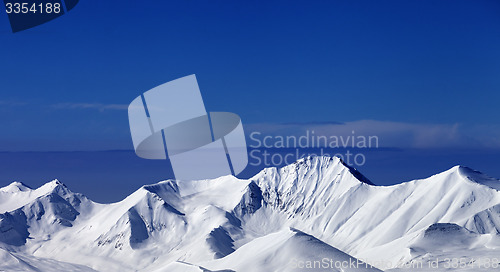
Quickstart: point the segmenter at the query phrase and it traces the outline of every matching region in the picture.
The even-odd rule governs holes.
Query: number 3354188
[[[34,13],[60,13],[61,11],[61,4],[59,3],[43,3],[35,4],[37,3],[32,4],[28,3],[6,3],[5,5],[7,14],[15,13],[16,14],[23,13],[21,14]]]

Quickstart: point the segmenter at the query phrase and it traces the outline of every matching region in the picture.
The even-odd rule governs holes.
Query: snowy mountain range
[[[34,190],[18,181],[0,189],[0,271],[187,271],[444,271],[495,271],[500,269],[500,181],[466,167],[458,166],[431,177],[390,186],[376,186],[360,173],[334,157],[308,157],[282,168],[268,168],[246,181],[229,175],[211,180],[181,181],[168,180],[142,187],[120,202],[109,204],[95,203],[83,195],[73,192],[56,179]]]

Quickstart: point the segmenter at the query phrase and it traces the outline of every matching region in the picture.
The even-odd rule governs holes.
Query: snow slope
[[[271,271],[279,272],[294,271],[310,271],[312,268],[315,271],[380,271],[329,245],[319,240],[314,237],[294,229],[286,229],[281,231],[258,238],[244,245],[232,254],[220,260],[209,262],[203,266],[212,269],[230,268],[235,271],[246,271],[250,272]]]
[[[382,260],[391,261],[393,265],[411,260],[408,242],[417,234],[432,224],[444,222],[455,223],[464,227],[473,226],[482,233],[497,233],[499,222],[498,204],[500,200],[500,194],[497,189],[499,181],[465,167],[458,166],[444,172],[423,180],[417,180],[393,186],[373,186],[336,158],[315,158],[304,160],[280,169],[273,168],[265,170],[254,177],[262,189],[265,203],[274,213],[266,212],[257,223],[261,225],[265,218],[278,214],[282,224],[302,230],[354,256],[373,264],[381,263]],[[260,226],[256,229],[262,230],[268,228]],[[282,218],[281,214],[286,214],[286,219]]]
[[[0,248],[0,260],[1,266],[0,271],[19,272],[33,271],[34,272],[42,271],[53,272],[67,271],[82,272],[95,272],[95,270],[84,266],[61,262],[56,261],[52,259],[40,258],[25,254],[9,252],[5,250]]]
[[[437,258],[460,256],[500,256],[500,185],[500,181],[460,165],[426,179],[407,182],[392,186],[376,186],[356,170],[346,165],[339,158],[321,157],[308,157],[282,168],[267,168],[249,180],[241,180],[229,175],[211,180],[180,182],[170,180],[144,186],[120,202],[109,204],[94,203],[83,195],[73,192],[57,179],[37,189],[16,182],[0,189],[0,246],[4,262],[0,262],[0,269],[11,271],[17,262],[19,271],[30,271],[24,264],[34,265],[41,271],[49,271],[44,264],[50,262],[62,266],[75,265],[67,271],[90,269],[100,271],[322,271],[298,267],[298,263],[319,262],[323,259],[364,261],[383,270],[421,262],[427,264]],[[331,267],[328,271],[378,271],[367,264],[353,268]],[[440,236],[446,237],[445,241],[437,242]]]

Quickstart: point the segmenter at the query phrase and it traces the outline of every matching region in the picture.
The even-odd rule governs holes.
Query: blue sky
[[[500,98],[500,1],[481,1],[316,1],[249,2],[229,1],[163,1],[154,5],[125,0],[118,4],[101,1],[83,1],[71,12],[51,22],[29,30],[11,34],[5,12],[0,14],[2,76],[1,121],[3,128],[1,149],[32,150],[37,146],[52,150],[67,150],[128,148],[130,144],[125,106],[139,94],[157,85],[188,74],[196,73],[208,110],[237,112],[245,123],[330,122],[345,122],[361,120],[376,120],[409,123],[499,125],[498,102]]]
[[[126,107],[138,95],[162,83],[190,74],[196,73],[207,110],[238,113],[250,130],[275,124],[299,124],[303,126],[336,123],[347,124],[359,129],[362,123],[367,133],[385,135],[380,144],[388,147],[437,148],[444,142],[447,148],[500,148],[500,122],[498,109],[500,90],[500,2],[495,0],[470,1],[156,1],[81,1],[71,12],[49,23],[16,34],[11,33],[5,12],[0,12],[0,75],[1,80],[0,117],[0,151],[59,151],[132,149]]]

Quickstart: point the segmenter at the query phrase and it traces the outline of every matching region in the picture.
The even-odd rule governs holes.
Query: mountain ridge
[[[305,234],[349,256],[371,263],[378,259],[409,262],[419,257],[412,253],[412,241],[432,225],[443,223],[455,224],[482,237],[497,237],[500,228],[500,193],[495,187],[495,179],[469,168],[457,166],[428,178],[389,186],[376,186],[356,170],[335,157],[307,157],[282,168],[266,168],[250,179],[243,180],[230,176],[207,180],[181,182],[169,180],[143,186],[121,201],[109,204],[94,203],[83,195],[73,192],[57,179],[37,188],[9,193],[12,184],[0,189],[0,211],[7,210],[0,215],[0,247],[22,252],[35,258],[50,258],[56,261],[87,266],[99,271],[121,270],[130,271],[159,269],[169,263],[178,268],[190,264],[199,267],[233,270],[242,267],[230,256],[239,256],[249,249],[279,242],[269,238],[281,232],[287,240],[287,230],[292,229]],[[282,266],[285,257],[295,256],[296,252],[291,251],[278,261],[260,262],[261,268]],[[272,255],[274,251],[262,251]],[[390,246],[392,250],[381,250]],[[482,246],[480,250],[491,250]]]

